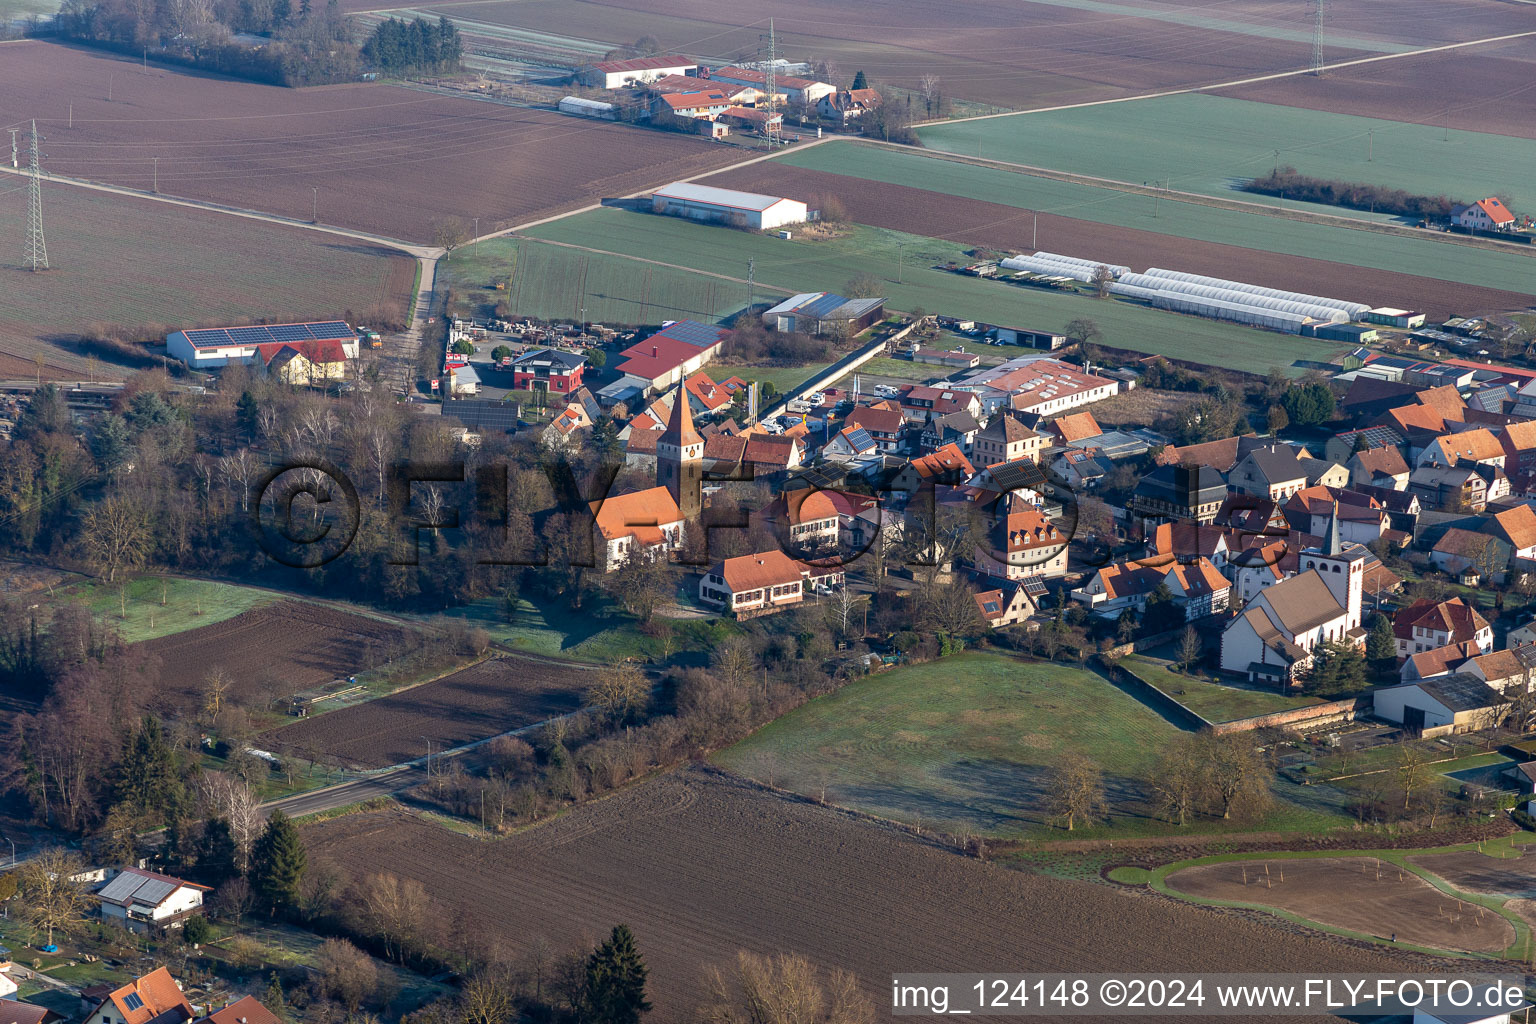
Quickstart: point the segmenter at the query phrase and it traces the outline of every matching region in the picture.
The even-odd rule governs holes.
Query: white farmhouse
[[[203,895],[210,888],[139,868],[128,868],[121,872],[97,892],[103,920],[121,925],[133,931],[144,932],[154,928],[179,927],[186,918],[198,912],[203,904]]]

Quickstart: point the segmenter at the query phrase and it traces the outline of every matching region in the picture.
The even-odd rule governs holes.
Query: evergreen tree
[[[1372,673],[1379,682],[1394,678],[1397,674],[1396,640],[1390,618],[1378,612],[1372,620],[1366,642],[1366,657]]]
[[[239,875],[238,850],[228,821],[219,817],[212,817],[205,822],[196,849],[196,869],[192,877],[196,880],[215,888]]]
[[[869,87],[864,70],[859,70],[855,76],[851,88],[855,90],[866,89]]]
[[[254,438],[258,425],[259,404],[255,396],[247,389],[242,394],[237,404],[237,425],[247,434],[248,438]]]
[[[272,915],[293,910],[297,907],[300,895],[300,885],[306,866],[306,855],[296,827],[287,816],[279,810],[273,812],[266,826],[252,847],[249,877],[252,889],[259,903]]]
[[[114,788],[115,804],[132,814],[160,820],[175,816],[185,794],[179,773],[175,754],[165,736],[159,719],[146,715],[141,721],[137,730],[126,739],[117,772]]]
[[[292,1021],[292,1015],[287,1004],[284,990],[279,977],[275,971],[269,975],[269,983],[261,1000],[262,1005],[267,1009],[283,1024],[287,1024]]]
[[[648,972],[635,945],[634,937],[627,925],[615,926],[610,937],[592,953],[587,962],[580,1017],[584,1024],[637,1024],[641,1015],[651,1010],[651,1005],[645,998],[645,984]]]
[[[103,472],[110,473],[129,460],[133,450],[133,443],[126,424],[122,417],[114,414],[107,414],[98,421],[90,437],[90,451]]]

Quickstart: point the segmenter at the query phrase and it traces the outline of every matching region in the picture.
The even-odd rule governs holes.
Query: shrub
[[[1511,809],[1511,816],[1516,823],[1522,828],[1528,831],[1536,832],[1536,817],[1522,809]]]
[[[188,943],[201,944],[207,942],[212,936],[212,927],[205,917],[199,915],[188,918],[183,924],[183,936]]]

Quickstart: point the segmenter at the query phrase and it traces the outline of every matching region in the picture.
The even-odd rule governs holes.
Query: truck
[[[358,330],[361,338],[366,347],[370,349],[378,349],[382,348],[382,340],[381,336],[378,332],[366,327],[359,327]]]

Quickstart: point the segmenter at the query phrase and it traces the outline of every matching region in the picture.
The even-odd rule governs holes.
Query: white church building
[[[1287,686],[1311,666],[1313,651],[1324,642],[1344,640],[1360,644],[1365,634],[1361,626],[1364,572],[1370,553],[1361,545],[1343,543],[1336,515],[1330,522],[1322,546],[1302,551],[1297,574],[1258,592],[1240,615],[1231,621],[1223,632],[1220,663],[1223,671],[1246,676],[1251,682],[1265,681]]]

